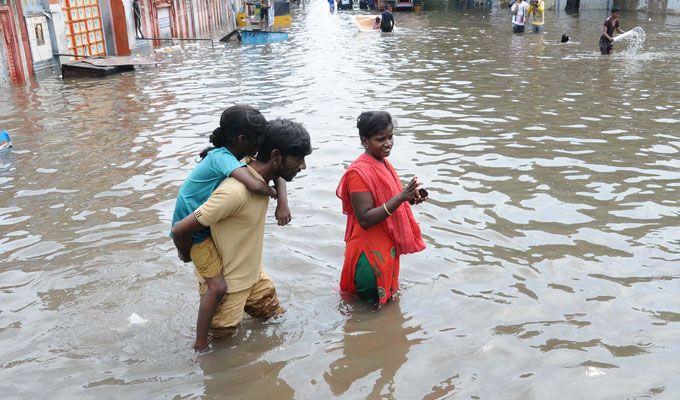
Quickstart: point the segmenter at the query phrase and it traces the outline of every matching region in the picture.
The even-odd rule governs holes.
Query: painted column
[[[18,21],[16,17],[17,12],[10,1],[7,0],[0,4],[0,22],[2,33],[0,36],[0,47],[4,57],[6,69],[6,75],[10,83],[23,84],[28,73],[27,65],[23,62],[22,57],[21,37],[16,27]]]
[[[26,61],[24,65],[24,69],[25,75],[31,78],[35,77],[30,47],[29,43],[27,27],[21,2],[21,0],[12,0],[16,9],[16,12],[14,16],[15,22],[15,26],[18,27],[17,31],[20,36],[19,45],[25,57]]]
[[[116,48],[114,36],[114,31],[112,22],[112,18],[110,0],[100,0],[100,6],[102,29],[104,36],[106,46],[107,50],[107,54],[114,54]]]
[[[9,58],[5,46],[6,42],[5,42],[4,38],[0,37],[0,87],[9,85],[10,81],[9,70]]]
[[[130,49],[128,41],[128,33],[126,15],[123,0],[110,0],[111,16],[111,20],[115,44],[115,54],[121,56],[130,55]]]

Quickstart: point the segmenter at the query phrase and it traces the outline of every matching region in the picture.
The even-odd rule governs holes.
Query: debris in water
[[[9,134],[5,131],[0,131],[0,151],[11,148],[12,147],[12,143],[10,139]]]
[[[628,46],[625,52],[630,54],[634,54],[638,52],[644,44],[646,36],[644,30],[638,26],[618,36],[614,37],[614,42],[618,42],[627,38],[628,42]]]
[[[129,324],[132,325],[139,325],[144,324],[149,321],[148,320],[141,317],[137,314],[133,312],[128,318]]]
[[[606,375],[606,373],[600,369],[592,366],[587,366],[586,368],[585,375],[589,377],[592,377]]]

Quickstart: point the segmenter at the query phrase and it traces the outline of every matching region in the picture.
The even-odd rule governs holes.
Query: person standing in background
[[[135,29],[135,33],[137,38],[144,38],[144,36],[141,29],[141,6],[140,8],[139,0],[134,0],[132,6],[133,10],[133,14]]]
[[[527,2],[524,0],[515,0],[515,3],[511,6],[512,20],[512,25],[513,33],[524,33],[527,16],[529,7]]]
[[[528,10],[529,15],[532,26],[532,33],[543,33],[544,27],[544,15],[545,5],[543,0],[531,0]]]
[[[260,5],[260,20],[261,28],[262,30],[266,30],[268,28],[269,24],[269,10],[270,6],[269,4],[269,0],[262,0],[261,4]]]

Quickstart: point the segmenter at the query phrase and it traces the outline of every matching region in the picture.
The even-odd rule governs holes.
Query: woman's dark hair
[[[361,113],[357,120],[357,126],[360,136],[364,138],[369,138],[374,135],[387,129],[391,129],[393,126],[391,115],[387,112],[383,111],[367,111]]]
[[[300,124],[287,119],[278,119],[268,122],[265,128],[259,138],[258,147],[257,160],[263,162],[269,162],[273,149],[278,149],[283,157],[289,155],[301,157],[309,155],[312,151],[309,134],[304,127]]]
[[[237,104],[226,109],[222,114],[220,120],[220,126],[214,130],[209,139],[212,146],[203,150],[200,154],[201,159],[205,158],[210,150],[221,147],[227,147],[233,143],[239,135],[244,135],[249,141],[254,143],[258,138],[262,130],[265,126],[267,122],[263,115],[256,109],[247,105]]]

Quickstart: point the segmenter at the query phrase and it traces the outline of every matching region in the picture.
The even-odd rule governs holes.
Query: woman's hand
[[[415,197],[417,190],[421,184],[420,183],[417,177],[414,177],[404,188],[402,192],[400,193],[399,198],[402,202],[408,201]]]
[[[426,201],[428,198],[428,193],[425,189],[421,188],[420,188],[415,192],[415,196],[411,199],[410,198],[409,203],[412,205],[419,204]]]

